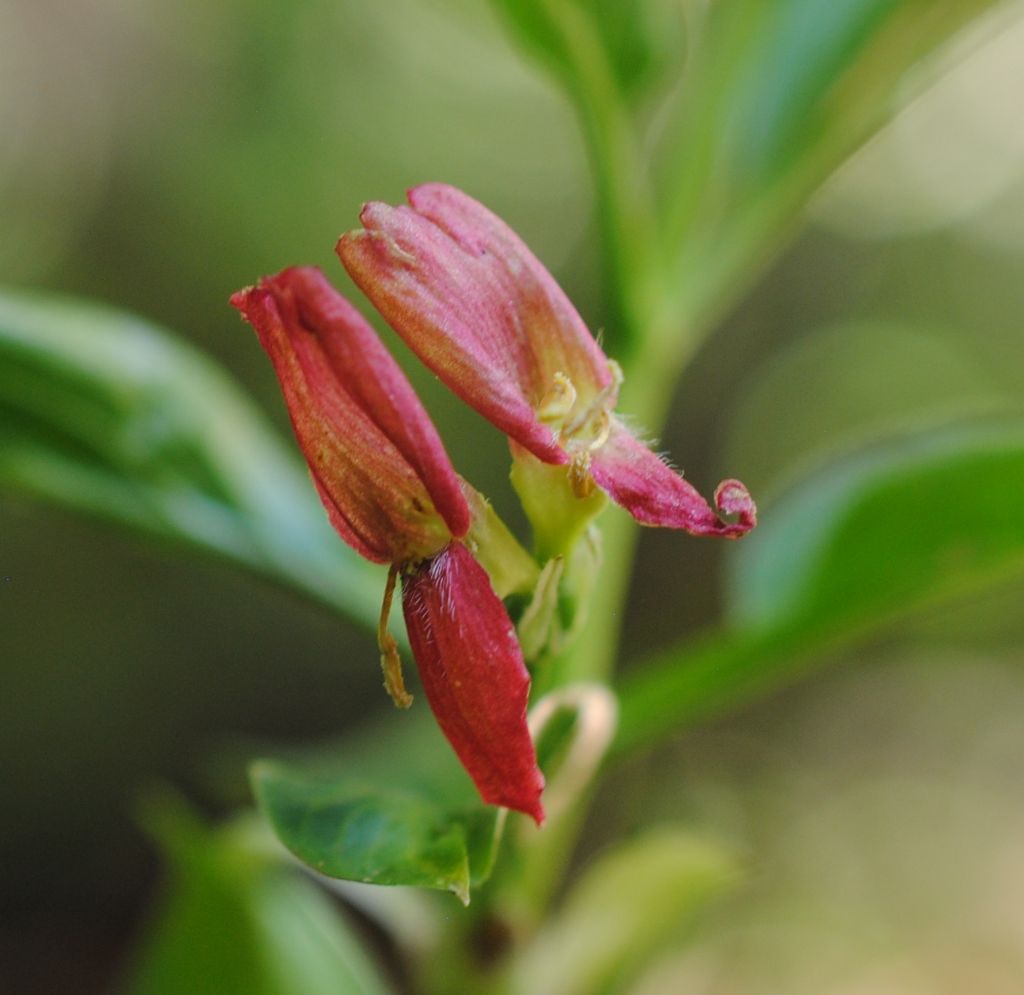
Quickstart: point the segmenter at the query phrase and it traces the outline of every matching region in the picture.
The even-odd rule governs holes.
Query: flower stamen
[[[574,385],[569,377],[563,373],[555,372],[552,384],[544,395],[537,409],[537,414],[540,421],[546,424],[560,425],[570,413],[577,400],[577,392]]]
[[[578,394],[570,378],[561,372],[555,374],[552,385],[545,394],[538,409],[539,420],[553,428],[559,441],[571,457],[568,473],[568,479],[574,495],[582,500],[593,493],[594,483],[590,475],[591,454],[600,449],[609,439],[613,424],[612,415],[623,379],[621,367],[613,360],[608,360],[608,367],[611,377],[610,382],[574,414]]]
[[[396,642],[388,630],[388,621],[400,565],[392,564],[388,573],[377,631],[377,637],[385,688],[398,709],[408,709],[413,701],[412,695],[408,693],[405,687],[401,660]]]
[[[590,441],[586,443],[586,448],[591,452],[597,450],[607,441],[611,427],[611,413],[617,404],[619,391],[624,379],[620,365],[616,361],[608,359],[608,367],[612,380],[560,430],[560,437],[567,441],[590,437]]]
[[[568,471],[568,479],[574,495],[577,499],[585,499],[593,493],[594,487],[594,482],[590,473],[591,455],[589,448],[574,453]]]

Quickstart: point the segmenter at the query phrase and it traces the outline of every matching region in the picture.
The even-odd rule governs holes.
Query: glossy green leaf
[[[662,653],[621,688],[621,721],[617,752],[653,743],[679,729],[791,681],[823,657],[825,648],[844,645],[929,604],[972,592],[1024,575],[1024,519],[1019,512],[1024,494],[1024,425],[948,429],[873,448],[820,469],[765,508],[760,526],[736,549],[731,564],[731,628],[695,644]]]
[[[666,287],[675,295],[675,317],[682,323],[706,326],[717,310],[734,298],[741,285],[779,244],[808,199],[826,177],[904,104],[937,65],[936,52],[980,15],[1001,5],[995,0],[816,0],[735,0],[691,10],[691,57],[681,97],[674,109],[660,181],[664,190],[666,250],[675,261],[668,271]]]
[[[244,820],[215,831],[200,824],[189,813],[160,807],[157,832],[171,860],[169,888],[124,989],[130,995],[295,995],[385,995],[390,990],[345,924],[344,918],[321,889],[272,849],[252,820]]]
[[[513,965],[510,989],[518,995],[608,995],[623,991],[652,955],[668,942],[679,939],[700,907],[736,882],[738,875],[734,861],[723,849],[680,830],[669,828],[651,829],[602,855],[586,870],[557,913]]]
[[[302,861],[321,874],[346,880],[384,885],[407,885],[451,891],[468,905],[471,887],[487,878],[492,867],[500,826],[500,810],[476,803],[460,804],[444,794],[434,794],[425,787],[397,787],[387,780],[340,773],[329,768],[264,761],[253,766],[252,778],[257,801],[281,842]]]
[[[331,831],[341,835],[348,817],[364,818],[378,802],[382,827],[407,814],[415,824],[407,838],[414,840],[417,831],[431,861],[445,865],[441,875],[451,875],[439,888],[456,890],[460,897],[486,880],[491,873],[503,824],[497,809],[483,806],[472,782],[439,729],[426,701],[417,696],[410,711],[391,710],[339,737],[309,745],[289,748],[263,741],[237,741],[217,757],[215,785],[236,785],[248,767],[257,799],[280,842],[316,870],[359,883],[367,876],[362,862],[370,862],[374,840],[366,840],[366,848],[339,853],[330,840]],[[421,884],[427,875],[412,856],[409,870],[398,860],[382,870],[392,876],[410,875],[406,881],[393,883]],[[320,827],[326,834],[318,843],[297,824],[304,812],[310,818],[334,821]],[[400,931],[408,924],[388,921],[388,927]],[[405,833],[408,828],[398,824],[396,832]],[[269,758],[252,764],[253,756]],[[443,849],[454,840],[453,850]]]
[[[383,582],[378,570],[349,550],[331,531],[306,474],[257,409],[222,370],[184,342],[134,316],[90,303],[23,292],[0,292],[0,485],[164,539],[187,543],[293,586],[367,623],[374,624]]]

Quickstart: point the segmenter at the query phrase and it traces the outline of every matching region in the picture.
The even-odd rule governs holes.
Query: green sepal
[[[561,651],[573,643],[585,625],[588,617],[591,598],[598,581],[603,560],[603,543],[601,530],[592,522],[584,531],[569,555],[561,586],[559,604],[560,629],[557,649]]]
[[[570,483],[567,466],[553,466],[542,462],[521,447],[512,444],[513,460],[510,479],[533,530],[535,554],[540,563],[571,552],[588,526],[607,504],[607,496],[595,485],[589,495],[581,498],[575,494]]]
[[[487,499],[465,481],[461,480],[462,490],[471,510],[471,525],[464,541],[487,572],[497,596],[503,599],[513,594],[529,594],[537,584],[540,567],[518,541]]]
[[[528,661],[536,660],[557,639],[558,629],[559,590],[565,564],[564,557],[555,557],[547,562],[538,577],[532,598],[523,613],[517,625],[517,632],[524,657]]]

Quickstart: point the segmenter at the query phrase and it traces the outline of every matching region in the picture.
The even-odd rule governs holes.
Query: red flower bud
[[[410,384],[366,320],[315,268],[290,268],[232,296],[231,301],[255,329],[276,370],[296,436],[331,521],[338,533],[361,554],[376,562],[400,562],[429,556],[468,530],[471,516],[457,478],[435,428]]]

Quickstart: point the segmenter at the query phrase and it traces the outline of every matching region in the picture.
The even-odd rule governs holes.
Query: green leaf
[[[383,825],[398,819],[397,834],[408,831],[401,821],[404,812],[414,820],[406,840],[425,849],[427,861],[444,863],[451,878],[437,884],[424,883],[425,873],[415,853],[408,854],[408,865],[397,859],[381,872],[406,880],[377,881],[382,883],[404,883],[453,890],[465,901],[471,888],[483,883],[491,873],[503,823],[497,809],[483,806],[474,785],[442,735],[430,710],[417,702],[410,713],[393,711],[340,739],[292,751],[274,750],[274,759],[259,762],[250,769],[257,798],[281,842],[313,868],[347,880],[364,881],[366,864],[372,863],[373,839],[365,839],[365,847],[338,854],[330,838],[332,831],[339,839],[351,814],[363,819],[378,804]],[[296,824],[304,810],[311,819],[334,820],[318,843]],[[318,865],[319,860],[333,864],[334,871]],[[274,795],[272,805],[264,788]]]
[[[993,0],[814,0],[737,0],[709,5],[692,19],[692,55],[682,97],[675,109],[662,168],[666,210],[665,245],[674,262],[666,274],[666,286],[675,297],[673,318],[681,324],[706,325],[782,240],[807,200],[830,173],[903,105],[937,65],[936,53],[972,20],[1001,4]]]
[[[920,608],[1024,576],[1024,424],[947,429],[876,447],[820,469],[765,509],[761,524],[736,550],[731,565],[731,629],[659,655],[622,687],[620,734],[614,749],[619,753],[655,742],[669,734],[791,681],[823,658],[823,651],[865,636]]]
[[[723,892],[738,879],[737,869],[731,857],[721,848],[679,830],[666,827],[648,831],[601,856],[582,876],[559,910],[516,961],[511,972],[511,991],[525,995],[608,995],[623,990],[661,946],[679,938],[703,904]]]
[[[4,291],[0,293],[0,485],[155,536],[211,553],[284,582],[368,624],[375,624],[383,582],[378,570],[348,549],[331,531],[304,470],[233,381],[210,360],[184,342],[134,316],[91,303],[24,292]]]
[[[729,417],[733,427],[721,463],[743,467],[743,479],[754,494],[762,495],[841,452],[860,449],[879,440],[984,418],[1018,415],[1023,409],[1019,393],[1000,381],[997,373],[987,368],[978,353],[976,336],[906,321],[859,320],[822,328],[774,352],[755,378],[748,380]]]
[[[133,995],[176,995],[183,992],[208,995],[385,995],[389,990],[325,893],[271,849],[252,820],[241,820],[217,831],[207,828],[179,804],[162,804],[155,815],[156,830],[171,861],[169,891],[132,970],[125,990]]]
[[[617,0],[493,0],[494,4],[524,46],[543,60],[556,75],[564,77],[571,90],[578,82],[571,79],[583,36],[601,52],[620,92],[628,97],[640,94],[662,75],[673,61],[680,60],[684,47],[684,20],[675,0],[636,0],[627,4]]]
[[[427,792],[388,786],[384,788],[363,778],[265,761],[255,764],[251,772],[257,800],[281,842],[309,867],[332,878],[384,885],[408,885],[454,892],[467,905],[471,886],[480,883],[491,872],[499,828],[499,810],[476,804],[450,807],[433,799]]]
[[[777,624],[780,619],[803,618],[814,624],[886,618],[933,599],[958,593],[1024,568],[1024,520],[1019,503],[1024,495],[1024,427],[992,430],[959,427],[881,446],[852,456],[815,474],[779,498],[749,543],[737,550],[730,569],[731,615],[736,625],[751,628]]]

